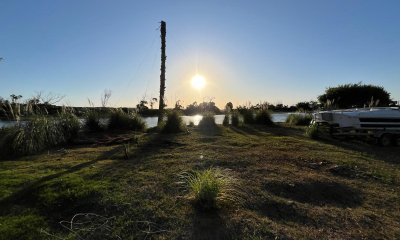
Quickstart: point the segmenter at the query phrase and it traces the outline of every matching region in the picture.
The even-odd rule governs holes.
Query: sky
[[[167,29],[166,97],[168,106],[172,107],[178,99],[184,107],[191,103],[214,100],[220,108],[230,101],[234,106],[264,102],[291,105],[301,101],[316,100],[327,88],[341,84],[360,82],[382,86],[390,93],[393,100],[400,100],[400,1],[339,0],[335,1],[307,0],[245,1],[233,0],[169,1],[75,0],[1,0],[0,5],[0,57],[4,58],[0,63],[0,96],[7,99],[10,94],[22,95],[26,99],[39,93],[65,96],[60,104],[75,106],[88,106],[88,98],[96,106],[100,106],[100,98],[105,89],[111,90],[110,107],[133,107],[142,99],[148,99],[159,96],[160,56],[160,20],[166,21]],[[206,87],[199,91],[191,86],[190,80],[196,73],[204,76],[207,81]]]

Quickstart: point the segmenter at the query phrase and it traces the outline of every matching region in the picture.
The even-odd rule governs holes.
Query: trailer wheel
[[[383,134],[379,139],[379,144],[384,147],[390,146],[392,142],[392,138],[391,134]]]

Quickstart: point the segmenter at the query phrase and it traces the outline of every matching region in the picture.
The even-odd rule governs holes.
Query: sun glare
[[[204,77],[200,75],[195,75],[192,79],[191,81],[192,87],[198,90],[200,90],[204,88],[206,83],[206,81]]]

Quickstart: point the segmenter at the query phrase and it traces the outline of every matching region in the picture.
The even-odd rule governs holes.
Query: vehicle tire
[[[390,134],[383,134],[379,139],[379,144],[384,147],[390,146],[392,142],[392,135]]]

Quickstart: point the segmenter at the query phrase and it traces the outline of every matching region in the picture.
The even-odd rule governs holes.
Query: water
[[[290,114],[302,114],[300,113],[272,113],[271,115],[273,123],[274,122],[285,122],[287,118]],[[194,124],[194,125],[198,125],[203,116],[200,115],[196,115],[192,116],[182,116],[182,118],[186,125],[187,125],[191,122],[195,123]],[[156,117],[145,117],[144,119],[147,124],[147,127],[153,127],[157,126],[157,122],[158,118]],[[4,121],[0,120],[0,128],[5,127],[7,127],[15,125],[17,123],[14,121]],[[222,124],[224,117],[224,115],[215,115],[215,120],[216,124]]]

